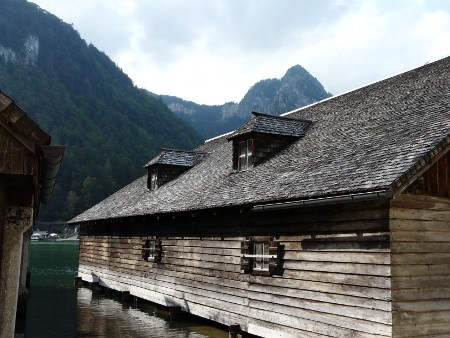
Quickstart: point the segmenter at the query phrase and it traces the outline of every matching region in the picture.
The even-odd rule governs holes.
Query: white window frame
[[[150,190],[156,190],[158,187],[158,169],[156,168],[152,168],[150,171]]]
[[[253,139],[249,139],[242,141],[238,142],[237,149],[237,171],[243,171],[247,170],[253,166]]]
[[[268,242],[255,242],[253,243],[252,254],[253,252],[252,259],[252,267],[253,271],[269,271],[269,259],[271,258],[275,258],[277,257],[273,255],[269,255],[269,249],[270,243]]]
[[[148,239],[146,240],[145,241],[145,246],[143,249],[145,252],[145,260],[149,261],[153,261],[155,257],[156,241],[155,239]]]

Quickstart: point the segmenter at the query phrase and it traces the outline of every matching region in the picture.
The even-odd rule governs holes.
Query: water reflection
[[[163,337],[186,338],[201,338],[210,337],[223,338],[228,337],[228,333],[222,330],[206,325],[202,325],[201,322],[193,322],[182,317],[170,320],[168,313],[139,299],[137,303],[131,302],[125,303],[113,298],[113,295],[85,288],[79,288],[77,295],[77,331],[80,337],[88,337],[92,336],[101,337],[152,337],[159,338]]]
[[[45,242],[31,244],[30,249],[31,286],[29,296],[27,313],[26,338],[113,337],[172,337],[195,338],[199,337],[218,338],[228,338],[228,333],[215,327],[209,326],[210,323],[188,317],[170,320],[169,314],[152,304],[145,303],[141,300],[136,303],[129,303],[123,302],[112,292],[108,292],[86,288],[75,288],[73,285],[78,266],[78,243],[70,242]]]

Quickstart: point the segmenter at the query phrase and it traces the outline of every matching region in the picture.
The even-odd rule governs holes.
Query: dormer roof
[[[296,119],[260,113],[254,111],[251,113],[255,116],[251,120],[242,126],[229,136],[227,140],[231,140],[242,135],[254,133],[275,135],[292,137],[297,138],[304,136],[306,131],[310,125],[311,121],[300,119]]]
[[[169,149],[161,148],[161,153],[146,164],[145,168],[158,164],[165,165],[169,165],[187,167],[193,167],[205,157],[208,154],[204,152],[189,151]]]

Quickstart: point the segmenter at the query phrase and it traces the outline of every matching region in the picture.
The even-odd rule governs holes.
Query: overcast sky
[[[71,23],[84,39],[106,53],[138,86],[159,94],[173,95],[202,104],[222,104],[229,101],[239,102],[252,84],[260,80],[270,78],[281,78],[290,67],[300,64],[322,83],[326,90],[336,95],[446,56],[450,55],[450,1],[444,0],[213,0],[31,0],[42,8],[54,14],[67,23]]]

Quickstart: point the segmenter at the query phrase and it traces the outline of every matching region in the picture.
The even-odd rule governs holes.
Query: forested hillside
[[[40,127],[52,136],[52,144],[68,145],[52,200],[41,211],[40,220],[66,220],[86,209],[144,173],[143,165],[158,153],[160,146],[173,148],[190,149],[201,142],[201,137],[190,125],[179,118],[159,99],[149,96],[145,91],[135,87],[130,79],[106,55],[84,41],[72,27],[35,5],[24,0],[0,0],[0,90],[8,95],[38,123]]]
[[[320,82],[301,66],[297,65],[287,70],[286,74],[280,79],[268,79],[259,81],[250,88],[242,100],[238,103],[229,102],[222,105],[209,106],[187,101],[177,97],[165,95],[161,95],[162,100],[179,116],[189,122],[200,132],[203,137],[208,138],[234,130],[251,118],[251,112],[255,111],[280,115],[281,114],[306,105],[322,100],[331,96],[323,87]]]

